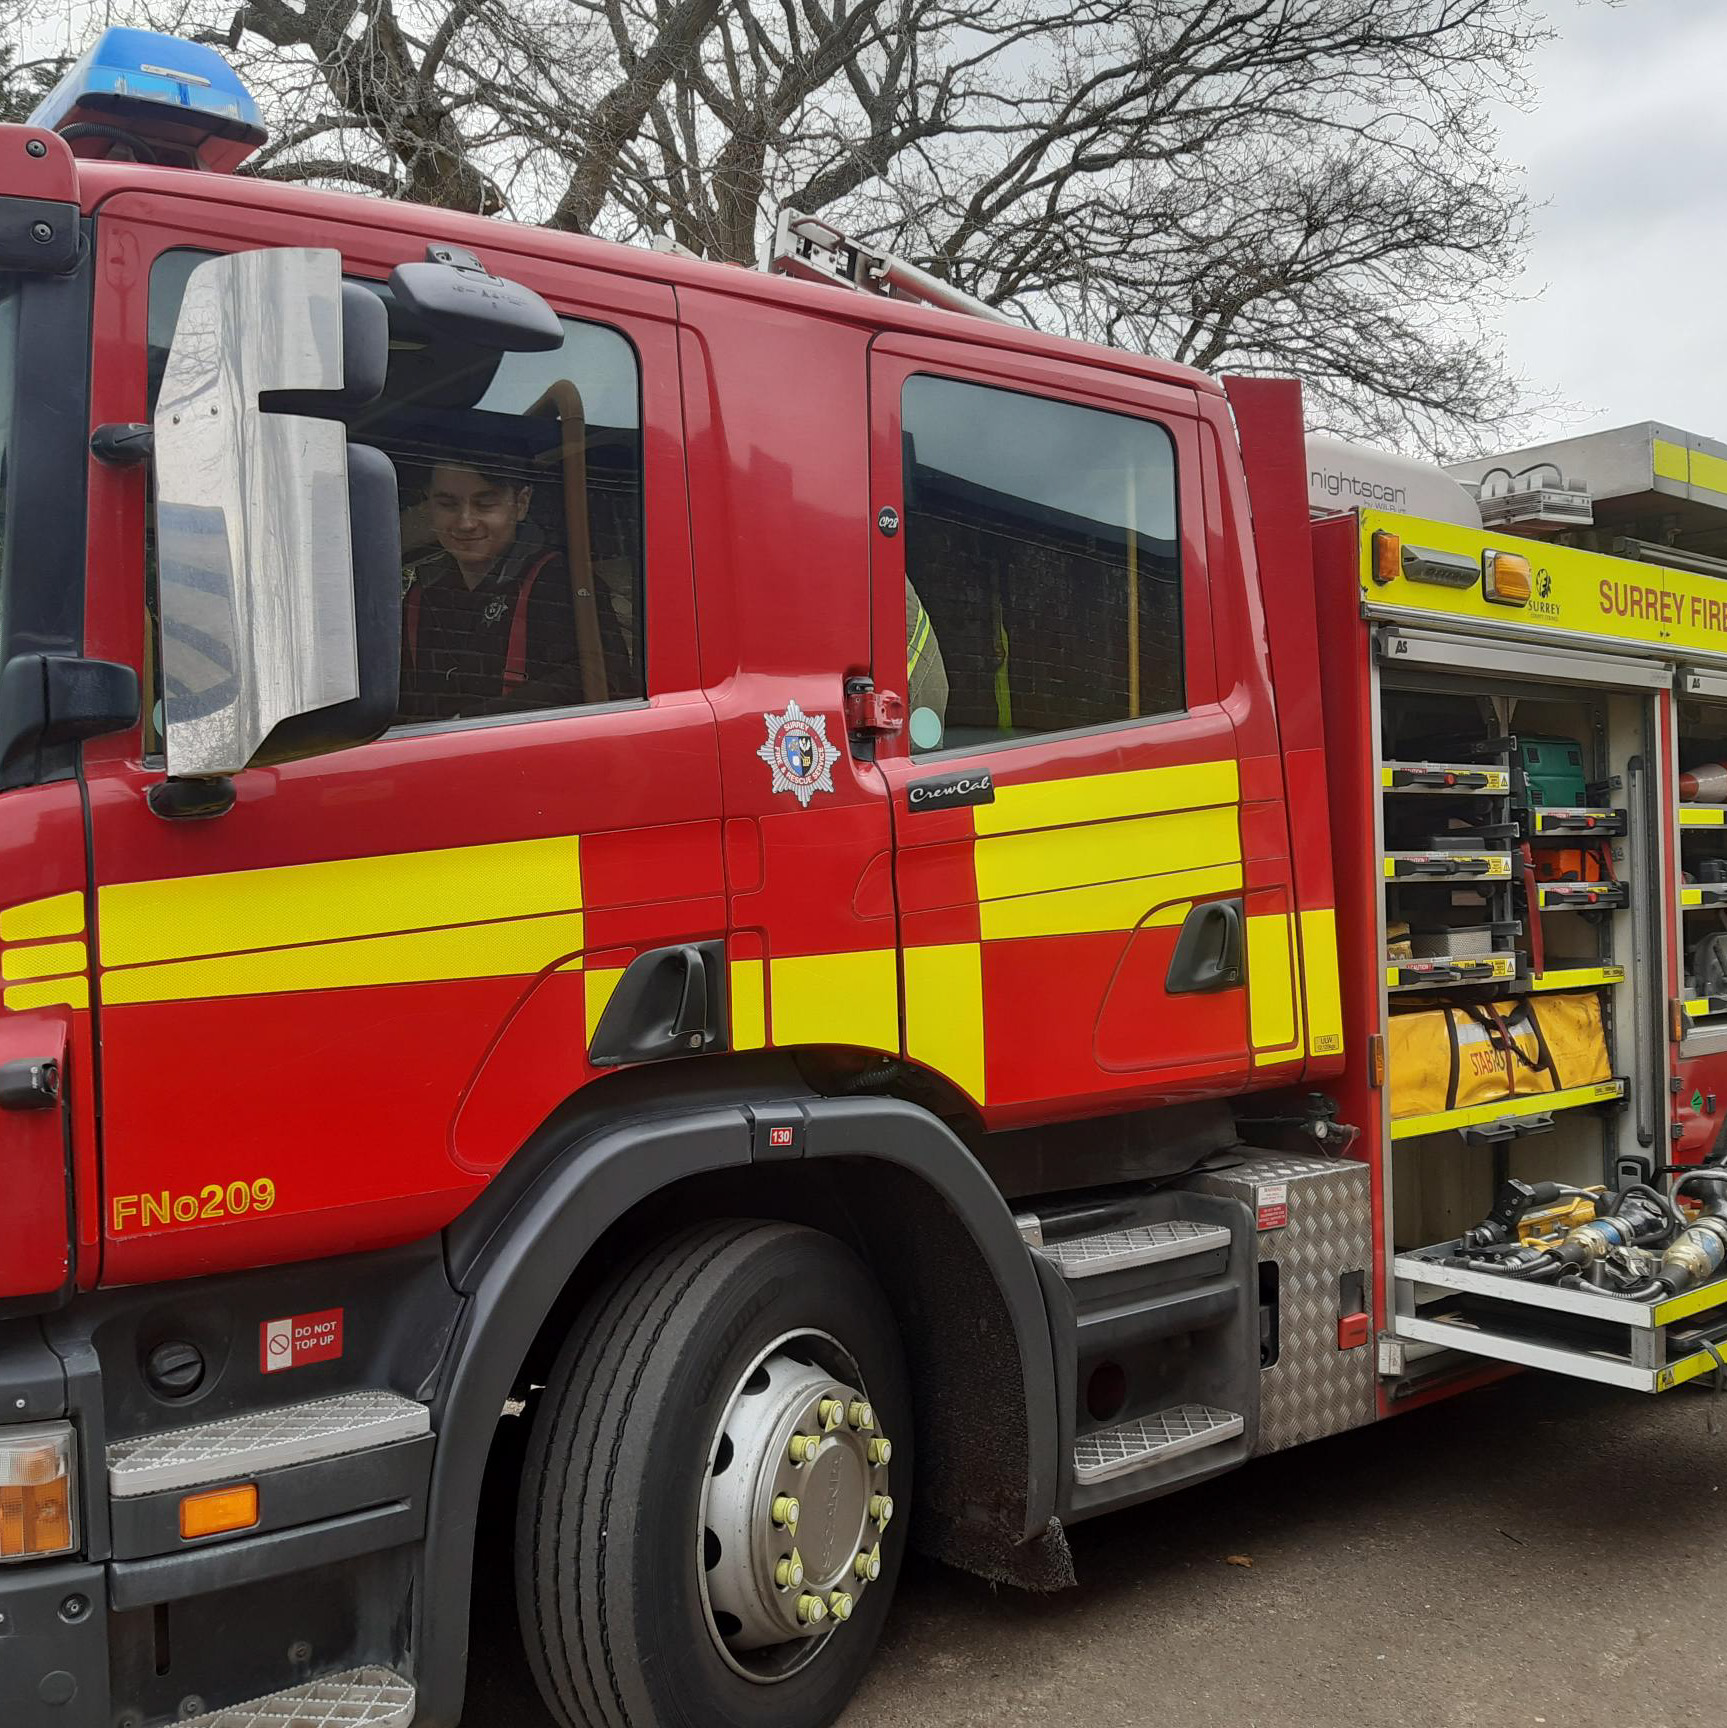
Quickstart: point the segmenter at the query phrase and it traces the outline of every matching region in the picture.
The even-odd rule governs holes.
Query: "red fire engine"
[[[458,1721],[483,1480],[514,1472],[516,1589],[530,1666],[568,1724],[819,1724],[833,1720],[872,1655],[907,1542],[1003,1582],[1069,1583],[1068,1524],[1529,1366],[1655,1392],[1721,1370],[1727,1168],[1677,1144],[1670,1093],[1687,1028],[1686,923],[1727,898],[1712,761],[1727,755],[1727,591],[1708,576],[1433,520],[1393,478],[1313,521],[1298,387],[1229,380],[957,313],[945,286],[788,214],[772,274],[233,175],[261,134],[249,97],[209,48],[109,31],[28,127],[0,127],[0,1157],[0,1719],[12,1728]]]

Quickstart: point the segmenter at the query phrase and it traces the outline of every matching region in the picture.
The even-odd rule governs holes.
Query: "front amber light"
[[[67,1553],[75,1546],[74,1495],[74,1438],[69,1424],[60,1423],[0,1430],[0,1562]]]
[[[1486,599],[1504,605],[1526,605],[1531,597],[1533,585],[1531,564],[1526,556],[1488,549],[1483,556],[1483,591]]]
[[[259,1498],[256,1484],[246,1484],[187,1496],[180,1502],[179,1517],[180,1534],[184,1540],[250,1528],[259,1521]]]
[[[1374,532],[1371,548],[1371,569],[1372,581],[1381,586],[1391,583],[1402,571],[1402,548],[1399,536],[1384,530]]]

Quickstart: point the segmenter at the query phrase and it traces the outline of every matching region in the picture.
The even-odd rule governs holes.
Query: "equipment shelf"
[[[1395,1256],[1393,1263],[1396,1292],[1392,1331],[1401,1338],[1643,1392],[1663,1392],[1724,1366],[1724,1354],[1717,1340],[1727,1333],[1727,1278],[1657,1302],[1636,1301],[1591,1288],[1524,1282],[1497,1274],[1438,1264],[1459,1245],[1449,1243]]]
[[[1386,974],[1388,989],[1394,992],[1421,989],[1431,989],[1505,981],[1516,977],[1518,957],[1514,951],[1475,956],[1436,956],[1388,962]]]
[[[1700,883],[1680,886],[1679,903],[1682,910],[1689,911],[1727,908],[1727,883]]]
[[[1714,1020],[1727,1014],[1727,995],[1708,995],[1685,999],[1682,1003],[1682,1010],[1687,1021],[1695,1023]]]
[[[1381,787],[1386,792],[1450,796],[1467,795],[1498,797],[1508,795],[1510,788],[1510,775],[1506,768],[1473,764],[1435,763],[1419,761],[1386,761],[1381,767]]]
[[[1511,875],[1511,857],[1508,851],[1439,850],[1389,851],[1384,854],[1384,876],[1400,884],[1465,880],[1509,880]]]
[[[1543,1094],[1533,1094],[1485,1104],[1392,1120],[1390,1132],[1393,1141],[1452,1131],[1466,1132],[1472,1139],[1487,1142],[1517,1138],[1550,1126],[1553,1113],[1616,1101],[1624,1096],[1625,1080],[1616,1078]]]

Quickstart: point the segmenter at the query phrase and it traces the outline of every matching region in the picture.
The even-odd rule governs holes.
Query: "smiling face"
[[[440,544],[455,560],[466,582],[471,588],[513,547],[519,526],[529,507],[532,489],[467,467],[441,464],[434,469],[428,499],[432,527]]]

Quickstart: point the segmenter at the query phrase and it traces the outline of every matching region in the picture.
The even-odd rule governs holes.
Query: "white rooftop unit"
[[[1321,434],[1309,434],[1306,439],[1309,506],[1314,514],[1328,514],[1359,508],[1370,508],[1480,529],[1483,517],[1468,489],[1441,467],[1389,452],[1355,445]]]

